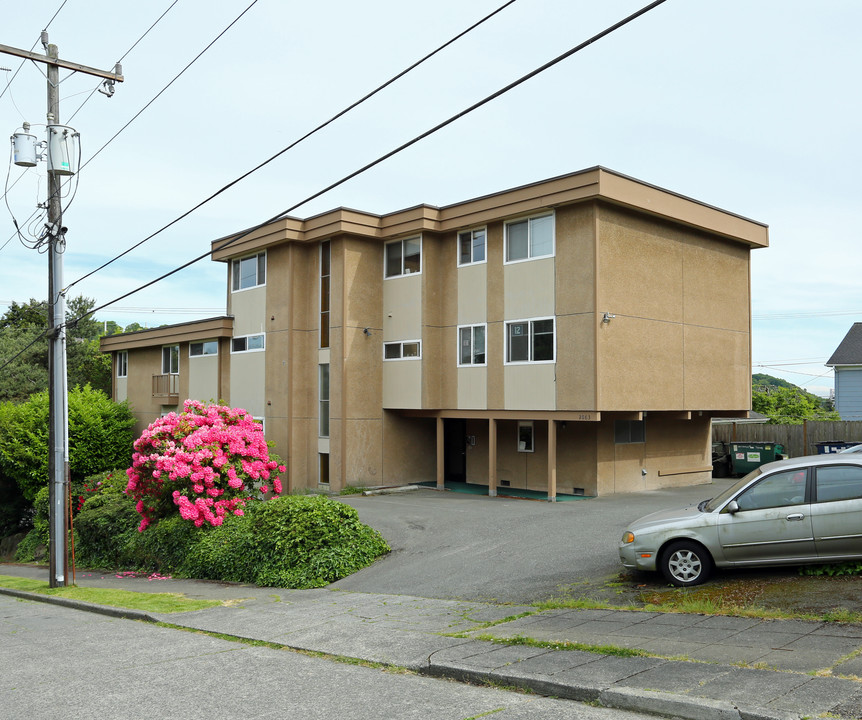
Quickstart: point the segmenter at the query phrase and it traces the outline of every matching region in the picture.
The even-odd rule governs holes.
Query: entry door
[[[466,430],[466,420],[460,419],[444,419],[444,456],[445,482],[466,482],[466,449],[467,445]]]

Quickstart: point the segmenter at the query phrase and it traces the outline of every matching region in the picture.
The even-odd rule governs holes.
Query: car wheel
[[[696,585],[705,582],[708,578],[712,569],[712,560],[708,552],[699,544],[688,541],[678,541],[668,546],[662,555],[661,570],[667,581],[676,586],[683,587]]]

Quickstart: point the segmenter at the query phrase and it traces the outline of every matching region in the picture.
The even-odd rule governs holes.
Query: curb
[[[800,715],[752,707],[744,709],[730,702],[634,688],[607,688],[599,686],[577,686],[538,678],[514,677],[498,672],[479,672],[460,667],[430,664],[419,670],[420,674],[474,684],[500,684],[534,692],[540,695],[590,703],[599,703],[602,707],[632,711],[685,720],[798,720]]]
[[[46,603],[103,615],[114,618],[135,620],[152,623],[160,622],[145,612],[124,608],[100,605],[83,601],[75,600],[36,593],[5,588],[0,587],[0,594],[6,595],[20,599]]]
[[[363,496],[367,496],[399,493],[418,490],[420,486],[412,485],[408,485],[406,486],[399,486],[384,488],[366,490],[361,493]]]

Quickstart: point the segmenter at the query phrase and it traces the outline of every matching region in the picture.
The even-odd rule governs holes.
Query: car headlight
[[[622,537],[622,543],[627,544],[633,543],[635,539],[634,534],[630,531],[626,531]]]

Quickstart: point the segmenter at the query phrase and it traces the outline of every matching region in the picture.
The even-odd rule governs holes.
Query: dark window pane
[[[533,322],[533,355],[532,360],[537,361],[545,361],[554,359],[554,345],[553,320],[541,320]]]
[[[630,442],[630,429],[628,421],[620,420],[614,421],[614,440],[616,444],[625,444]]]
[[[256,256],[251,258],[245,258],[240,261],[240,288],[243,289],[255,286],[256,285],[257,271],[257,260]]]
[[[409,357],[419,357],[420,353],[420,344],[417,342],[404,342],[403,345],[403,352],[402,357],[406,358]]]
[[[326,313],[321,313],[320,338],[320,348],[326,348],[330,347],[330,337],[329,314],[328,312]]]
[[[645,421],[630,421],[631,426],[630,429],[630,443],[643,443],[645,440]]]
[[[817,468],[817,502],[825,502],[862,498],[862,469],[850,466],[838,466],[840,467]]]
[[[508,326],[508,356],[507,360],[510,362],[524,362],[529,360],[529,329],[527,323],[513,323]]]
[[[485,364],[485,327],[481,326],[474,327],[473,340],[473,360],[474,364]]]
[[[240,338],[234,338],[232,341],[232,352],[241,352],[246,350],[246,340],[245,336]]]
[[[537,218],[530,219],[530,257],[536,257],[546,256],[553,254],[553,216],[549,215]]]
[[[330,308],[330,278],[327,276],[321,278],[320,307],[321,312],[327,312]]]
[[[386,262],[385,273],[387,277],[394,277],[402,274],[402,246],[401,242],[395,242],[385,245]]]
[[[399,359],[401,356],[401,343],[388,343],[384,345],[384,359]]]
[[[470,364],[472,355],[471,328],[461,328],[459,331],[459,362],[463,365]]]
[[[469,232],[459,234],[459,264],[466,264],[472,262],[471,253],[471,238],[472,234]]]
[[[266,276],[266,253],[262,253],[257,256],[257,274],[256,285],[264,285]]]
[[[239,260],[232,260],[232,290],[238,290],[240,286]]]
[[[524,424],[518,426],[518,452],[533,452],[533,428],[532,424]]]
[[[330,241],[326,241],[321,244],[321,276],[330,276]]]

